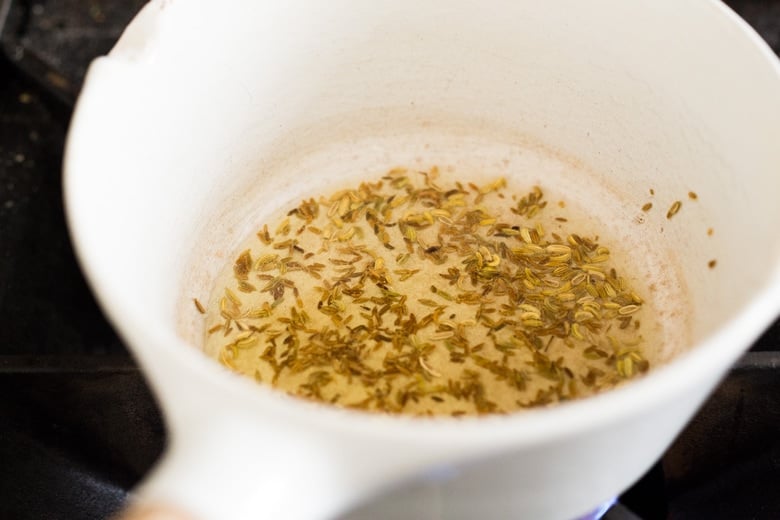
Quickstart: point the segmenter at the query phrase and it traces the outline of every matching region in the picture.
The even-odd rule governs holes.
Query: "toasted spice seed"
[[[260,239],[262,243],[267,245],[271,243],[272,241],[267,225],[264,225],[262,230],[261,231],[257,233],[258,238]]]
[[[618,310],[618,314],[623,315],[627,315],[632,314],[636,312],[640,309],[640,306],[635,304],[630,304],[632,305],[627,305],[623,307],[622,307]]]
[[[715,268],[717,264],[717,262],[715,259],[708,261],[708,267],[711,269]]]
[[[213,326],[207,330],[207,334],[210,335],[218,331],[223,329],[223,325],[222,324],[218,324]]]
[[[427,373],[434,377],[441,377],[441,374],[430,367],[421,356],[418,359],[420,365],[425,371]]]
[[[697,200],[698,199],[698,195],[695,192],[691,191],[687,193],[689,194],[688,195],[689,199],[693,200]]]
[[[408,279],[417,273],[420,272],[420,269],[400,269],[398,270],[393,271],[393,272],[399,275],[399,279],[400,281],[404,281]]]
[[[255,291],[258,289],[252,284],[242,280],[238,282],[238,290],[245,293],[250,293]]]
[[[712,228],[708,228],[707,233],[708,236],[712,236],[714,233],[714,229]]]
[[[201,303],[197,298],[193,298],[193,302],[197,310],[200,314],[206,314],[206,310]]]
[[[675,201],[670,208],[667,213],[666,216],[667,219],[671,219],[672,217],[678,213],[682,206],[682,202],[680,201]]]
[[[643,212],[648,212],[653,206],[654,205],[650,202],[649,202],[645,204],[641,208]]]
[[[240,307],[241,303],[241,301],[233,291],[226,287],[224,293],[225,291],[225,295],[231,303],[237,307]]]

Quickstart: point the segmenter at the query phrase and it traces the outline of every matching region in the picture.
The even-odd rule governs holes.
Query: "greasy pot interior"
[[[657,245],[659,269],[679,272],[691,344],[712,333],[767,283],[777,266],[780,247],[775,229],[763,223],[780,221],[777,132],[780,109],[777,76],[748,39],[724,41],[723,32],[732,30],[713,5],[702,2],[698,13],[709,22],[695,27],[691,17],[676,17],[671,3],[645,8],[639,17],[626,2],[609,2],[609,9],[595,10],[575,1],[546,5],[506,1],[487,11],[476,2],[343,2],[285,4],[237,2],[227,18],[195,3],[171,3],[155,25],[134,28],[154,35],[145,46],[133,45],[133,33],[115,50],[110,79],[92,90],[93,104],[112,111],[112,128],[87,129],[83,138],[99,143],[99,153],[83,160],[93,165],[88,183],[100,196],[87,201],[83,213],[101,216],[88,223],[84,235],[102,244],[93,261],[112,282],[115,294],[151,322],[177,328],[184,337],[197,344],[202,330],[188,298],[208,293],[214,276],[267,206],[287,202],[279,193],[291,187],[283,165],[327,146],[369,136],[401,135],[429,130],[510,142],[530,143],[577,165],[615,196],[611,219],[636,240]],[[699,196],[673,224],[665,219],[665,209],[692,190]],[[639,210],[653,187],[657,212],[643,216]],[[728,56],[727,65],[713,61],[713,56]],[[716,270],[706,267],[710,259],[717,259]]]

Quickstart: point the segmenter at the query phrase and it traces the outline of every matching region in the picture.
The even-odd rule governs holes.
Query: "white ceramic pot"
[[[93,62],[74,115],[64,164],[67,217],[83,268],[106,313],[136,356],[160,401],[169,430],[169,444],[161,462],[136,493],[138,502],[167,504],[202,519],[328,519],[362,503],[364,517],[572,519],[625,489],[655,462],[728,368],[780,311],[780,66],[771,51],[745,23],[719,2],[705,0],[625,1],[413,0],[157,1],[147,4],[109,55]],[[540,410],[500,417],[428,420],[363,414],[302,402],[228,373],[190,344],[199,336],[189,296],[207,294],[210,281],[257,216],[257,204],[283,204],[280,193],[303,182],[273,173],[286,158],[304,155],[326,141],[345,142],[359,135],[402,133],[448,124],[486,135],[522,135],[578,162],[611,187],[625,210],[613,219],[632,219],[653,186],[662,209],[635,230],[638,240],[655,241],[682,274],[690,300],[689,323],[692,348],[639,381],[597,397]],[[700,197],[674,225],[663,217],[666,205],[693,188]],[[366,502],[394,488],[393,500]]]

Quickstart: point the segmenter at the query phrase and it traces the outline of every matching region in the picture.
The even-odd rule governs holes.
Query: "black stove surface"
[[[90,59],[108,51],[124,27],[144,2],[133,0],[0,1],[0,214],[0,519],[104,519],[119,507],[128,490],[145,474],[162,450],[166,439],[162,419],[140,372],[96,305],[76,264],[64,221],[61,187],[61,165],[64,139],[72,107]],[[610,519],[780,519],[780,325],[777,321],[734,368],[702,410],[652,470],[620,498],[621,503],[607,514]],[[733,0],[728,3],[756,28],[777,53],[780,49],[780,0]]]

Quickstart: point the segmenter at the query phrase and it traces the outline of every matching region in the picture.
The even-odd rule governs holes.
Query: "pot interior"
[[[110,115],[110,129],[101,138],[89,184],[100,194],[85,211],[101,216],[88,233],[103,245],[95,263],[107,265],[119,296],[151,321],[173,327],[192,345],[203,344],[203,321],[190,303],[193,296],[207,301],[218,271],[237,254],[237,247],[269,213],[295,203],[296,197],[354,179],[377,176],[397,164],[426,167],[434,164],[508,175],[529,186],[538,184],[584,208],[635,267],[637,282],[646,286],[662,321],[674,324],[654,349],[653,361],[663,363],[713,333],[767,285],[780,263],[780,238],[771,223],[779,223],[780,91],[776,66],[769,64],[765,49],[733,29],[723,8],[711,2],[661,3],[641,7],[618,1],[603,2],[603,10],[578,2],[549,3],[504,1],[487,10],[476,1],[390,2],[236,2],[232,9],[181,2],[166,5],[146,47],[139,48],[129,33],[112,55],[127,71],[118,74],[122,88],[91,88]],[[559,173],[515,167],[531,154],[560,165]],[[684,204],[671,221],[665,213],[677,199]],[[649,201],[653,211],[640,210]]]

